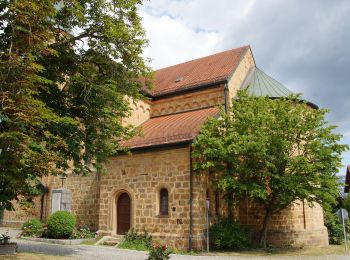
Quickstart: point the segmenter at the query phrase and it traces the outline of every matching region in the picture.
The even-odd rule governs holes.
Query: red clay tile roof
[[[150,91],[152,96],[158,96],[175,92],[182,90],[218,82],[221,82],[227,79],[234,71],[238,65],[246,51],[251,47],[245,45],[244,47],[233,49],[183,63],[168,67],[155,71],[155,79],[153,89]]]
[[[173,144],[193,140],[198,133],[202,125],[208,117],[212,117],[219,114],[219,108],[215,107],[211,107],[198,110],[195,110],[181,113],[151,118],[141,125],[143,134],[143,136],[137,136],[122,144],[124,147],[133,148],[137,148],[168,144]]]
[[[347,193],[350,191],[350,165],[347,166],[346,178],[345,183],[346,185],[344,189],[344,192]]]

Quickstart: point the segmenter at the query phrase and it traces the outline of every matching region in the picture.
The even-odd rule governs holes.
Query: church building
[[[258,96],[268,96],[272,98],[285,97],[293,93],[257,67],[250,46],[245,46],[157,70],[154,75],[154,86],[148,93],[149,99],[143,101],[131,102],[133,114],[124,120],[125,125],[130,124],[140,127],[143,133],[122,144],[129,148],[131,153],[119,153],[109,159],[106,173],[97,173],[86,177],[70,175],[64,180],[53,176],[43,177],[43,182],[48,188],[48,193],[36,200],[35,208],[4,213],[3,222],[16,223],[35,217],[44,219],[55,210],[64,208],[73,212],[76,216],[79,224],[86,224],[100,233],[110,236],[126,233],[131,228],[141,232],[146,231],[155,238],[172,247],[183,249],[203,249],[206,242],[206,199],[210,202],[210,222],[227,213],[225,202],[220,193],[211,184],[207,177],[195,174],[192,168],[191,145],[204,122],[210,117],[217,117],[221,108],[229,107],[238,90],[247,87],[248,93]],[[324,222],[322,209],[318,204],[311,208],[306,203],[298,202],[274,216],[269,224],[268,243],[275,245],[306,246],[328,246],[328,234]],[[247,203],[242,204],[236,211],[236,220],[256,231],[262,226],[263,214],[259,207]],[[56,198],[68,200],[65,204],[57,202]]]

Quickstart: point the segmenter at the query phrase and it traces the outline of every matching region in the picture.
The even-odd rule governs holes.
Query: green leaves
[[[121,125],[122,119],[130,114],[129,104],[126,98],[141,99],[141,85],[136,79],[141,77],[145,79],[150,75],[150,70],[142,57],[142,51],[147,42],[140,18],[137,13],[137,6],[142,1],[76,0],[63,1],[53,0],[35,0],[21,1],[5,0],[0,5],[0,23],[1,27],[0,48],[0,114],[3,119],[0,123],[0,148],[2,152],[0,156],[0,191],[8,196],[0,197],[0,210],[4,205],[11,209],[11,200],[18,198],[18,195],[32,195],[33,176],[37,183],[43,175],[65,173],[69,167],[75,174],[87,174],[92,170],[103,170],[103,165],[108,156],[115,154],[121,139],[126,139],[134,133],[134,129]],[[74,166],[70,168],[68,161],[72,162]]]
[[[233,101],[232,107],[228,114],[222,113],[219,119],[211,119],[204,125],[193,146],[195,162],[193,167],[197,172],[210,174],[217,177],[218,186],[225,192],[231,192],[230,196],[226,196],[230,203],[237,203],[246,198],[264,205],[266,209],[274,213],[287,207],[297,200],[305,200],[311,204],[317,202],[326,206],[333,203],[338,196],[338,183],[336,174],[341,163],[341,154],[349,147],[339,143],[341,135],[334,133],[335,126],[329,125],[324,118],[327,110],[310,108],[307,104],[301,102],[299,96],[293,96],[283,99],[273,99],[266,97],[250,97],[242,90]]]

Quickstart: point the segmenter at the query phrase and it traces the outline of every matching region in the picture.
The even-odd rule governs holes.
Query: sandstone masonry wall
[[[116,205],[116,201],[119,195],[126,191],[131,196],[131,227],[140,232],[145,230],[150,233],[154,237],[159,239],[171,246],[184,249],[188,249],[189,225],[189,217],[190,207],[189,202],[190,196],[189,147],[183,148],[172,148],[155,151],[150,151],[128,155],[121,155],[110,159],[107,174],[101,176],[101,182],[100,191],[101,196],[100,205],[99,224],[100,232],[107,234],[116,234],[117,228]],[[193,225],[193,245],[199,249],[203,243],[203,226],[205,223],[205,184],[202,178],[194,176]],[[163,188],[167,188],[169,196],[169,216],[159,216],[159,191]]]
[[[255,64],[253,56],[251,50],[249,49],[245,54],[242,59],[235,71],[232,77],[229,79],[228,84],[229,93],[228,97],[229,97],[228,103],[231,104],[231,100],[235,97],[238,90],[239,90],[251,67],[255,66]]]
[[[305,202],[297,201],[288,208],[274,215],[273,215],[268,227],[268,243],[279,246],[328,246],[328,236],[327,229],[324,225],[324,221],[322,208],[318,203],[311,207]],[[263,222],[264,215],[262,206],[247,202],[246,203],[242,203],[239,208],[239,219],[241,223],[250,227],[255,233],[256,238]]]
[[[180,112],[212,106],[224,104],[224,92],[223,85],[216,86],[218,87],[185,94],[157,100],[153,101],[151,111],[151,117],[170,114]]]
[[[77,218],[77,226],[88,225],[91,230],[98,230],[99,196],[99,175],[95,174],[88,176],[77,176],[70,174],[64,182],[64,187],[72,191],[72,206],[71,211]],[[41,196],[35,197],[34,206],[27,208],[21,208],[18,203],[14,203],[16,210],[14,211],[4,211],[3,224],[13,224],[18,226],[28,220],[35,218],[39,219],[41,214]],[[48,186],[49,192],[44,196],[43,211],[43,218],[45,221],[51,212],[51,198],[53,189],[62,187],[61,181],[58,176],[49,176],[43,177],[42,181],[44,185]]]
[[[84,225],[88,225],[90,229],[94,230],[98,230],[98,223],[99,201],[99,174],[92,174],[88,176],[77,176],[70,173],[64,181],[63,187],[70,190],[72,193],[72,204],[71,211],[77,218],[77,225],[80,226]],[[43,183],[49,187],[49,193],[45,197],[44,214],[44,218],[47,218],[51,211],[51,200],[52,190],[58,188],[62,187],[61,181],[58,176],[50,176],[43,180]]]
[[[21,226],[24,222],[33,218],[38,218],[40,217],[40,213],[41,197],[36,197],[34,200],[34,204],[32,205],[22,206],[18,203],[15,201],[13,201],[14,206],[15,210],[13,211],[4,211],[3,214],[2,218],[2,222],[1,224],[8,226],[13,226],[17,227]]]
[[[128,118],[124,118],[122,121],[122,125],[124,126],[129,125],[138,126],[150,118],[151,105],[151,101],[147,101],[141,100],[135,101],[130,98],[128,99],[131,110],[131,114]]]

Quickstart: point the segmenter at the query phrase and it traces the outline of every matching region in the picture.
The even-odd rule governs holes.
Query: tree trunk
[[[234,215],[234,205],[233,196],[233,192],[230,188],[227,192],[227,197],[226,195],[227,200],[228,214],[228,218],[231,220],[233,220],[235,216]]]
[[[227,192],[226,195],[228,210],[228,216],[230,220],[233,220],[235,216],[234,215],[234,207],[235,203],[233,195],[234,193],[234,191],[231,186],[226,192]],[[232,172],[233,167],[231,162],[226,162],[227,166],[227,174],[231,176],[232,178]]]
[[[259,241],[259,245],[264,248],[266,248],[267,244],[266,243],[268,227],[268,225],[270,221],[272,214],[272,210],[270,209],[266,209],[265,214],[265,215],[262,228],[260,232]]]

